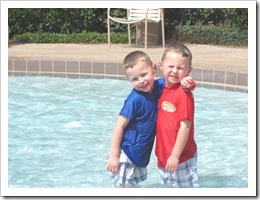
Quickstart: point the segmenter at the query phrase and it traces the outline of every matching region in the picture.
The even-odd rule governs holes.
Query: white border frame
[[[188,189],[146,188],[128,189],[68,189],[36,189],[32,188],[28,189],[12,188],[8,188],[8,121],[7,117],[8,109],[8,58],[7,54],[8,50],[8,8],[39,8],[43,7],[56,8],[81,8],[85,7],[94,8],[114,7],[131,7],[134,3],[131,1],[74,1],[48,1],[48,3],[45,1],[1,1],[1,196],[100,196],[186,196],[256,196],[256,1],[170,1],[160,1],[142,2],[138,1],[138,5],[149,5],[149,7],[180,8],[248,8],[248,33],[249,37],[248,44],[248,126],[248,157],[248,188],[210,188]]]

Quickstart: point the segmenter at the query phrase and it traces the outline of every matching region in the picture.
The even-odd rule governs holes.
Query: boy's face
[[[154,75],[156,71],[156,67],[155,65],[151,66],[149,65],[145,62],[139,62],[132,68],[130,68],[126,69],[126,74],[128,79],[136,90],[144,92],[152,92],[154,84]]]
[[[193,68],[189,67],[189,59],[177,53],[169,52],[166,56],[164,62],[163,60],[160,64],[160,67],[166,80],[166,84],[167,86],[171,86],[177,83],[181,83],[179,82],[188,74],[189,74],[192,69]]]

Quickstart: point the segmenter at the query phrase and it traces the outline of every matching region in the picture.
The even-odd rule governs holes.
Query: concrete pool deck
[[[149,47],[145,50],[142,46],[130,46],[123,44],[112,44],[110,49],[107,44],[18,44],[16,45],[10,45],[8,49],[8,55],[9,59],[45,60],[60,60],[83,61],[116,62],[121,63],[124,57],[130,52],[136,50],[140,50],[146,52],[156,64],[158,64],[164,50],[161,46]],[[187,44],[193,55],[193,68],[215,70],[242,73],[248,74],[248,48],[237,48],[218,46]]]
[[[133,45],[130,47],[126,44],[112,44],[109,49],[108,44],[9,44],[8,53],[8,75],[44,75],[58,77],[85,78],[116,78],[125,79],[125,75],[122,66],[123,59],[130,51],[140,50],[146,52],[157,65],[157,70],[156,77],[162,77],[158,64],[164,50],[161,46],[151,46],[146,49],[142,46],[137,46]],[[187,44],[193,55],[193,69],[191,75],[196,82],[201,86],[211,88],[235,91],[247,92],[248,78],[248,48],[237,48],[219,46]]]

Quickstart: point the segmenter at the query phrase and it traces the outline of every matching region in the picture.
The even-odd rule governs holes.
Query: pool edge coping
[[[100,78],[125,79],[125,73],[121,63],[115,62],[84,61],[66,60],[48,60],[26,59],[12,59],[8,58],[8,76],[49,76],[54,77],[77,78]],[[198,68],[192,70],[191,75],[196,82],[198,87],[203,87],[211,89],[218,89],[230,91],[235,91],[248,93],[248,74],[233,72],[215,70],[203,69],[196,69]],[[157,65],[157,71],[155,75],[156,78],[162,77],[162,74]]]

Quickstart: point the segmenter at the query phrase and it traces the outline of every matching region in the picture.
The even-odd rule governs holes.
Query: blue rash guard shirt
[[[129,119],[130,121],[124,131],[121,147],[133,164],[138,167],[145,167],[149,164],[150,157],[154,142],[156,129],[155,129],[158,110],[158,105],[157,107],[158,100],[164,87],[165,80],[166,79],[163,78],[155,80],[154,87],[152,93],[145,92],[141,92],[133,89],[125,101],[122,109],[119,114],[120,115]]]

